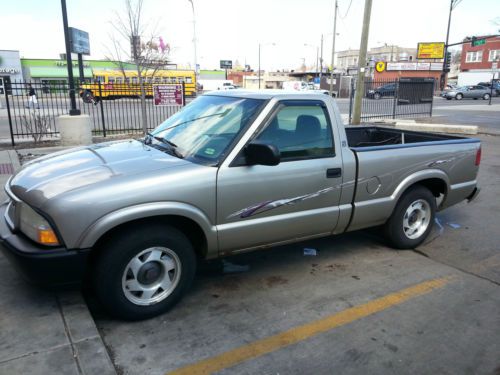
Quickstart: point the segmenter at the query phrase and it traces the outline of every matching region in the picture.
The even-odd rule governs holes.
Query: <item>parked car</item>
[[[377,89],[368,90],[367,95],[368,98],[376,99],[376,100],[380,99],[385,96],[393,96],[395,95],[396,87],[396,83],[390,83],[385,85],[375,88]]]
[[[65,284],[84,281],[92,286],[101,304],[115,317],[133,320],[155,316],[174,306],[187,291],[194,277],[198,259],[213,259],[269,246],[381,226],[390,246],[401,249],[413,249],[424,241],[432,229],[436,211],[476,197],[481,148],[478,139],[369,126],[344,127],[335,100],[324,94],[229,90],[209,93],[197,98],[140,140],[125,140],[85,146],[48,155],[25,164],[6,184],[7,201],[0,205],[0,246],[7,257],[29,280],[46,285]]]
[[[491,95],[490,90],[486,87],[478,85],[472,85],[470,86],[465,86],[450,90],[442,92],[440,96],[448,100],[454,99],[458,100],[462,100],[464,98],[471,98],[476,99],[481,98],[488,101]]]
[[[496,96],[500,95],[500,81],[494,80],[493,83],[493,96]],[[491,81],[487,82],[482,82],[478,83],[478,85],[486,87],[490,90],[490,94],[491,93],[491,89],[492,83]]]

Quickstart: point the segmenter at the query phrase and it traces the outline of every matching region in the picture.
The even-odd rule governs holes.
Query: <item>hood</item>
[[[137,174],[151,172],[156,170],[176,167],[190,163],[148,146],[136,140],[128,140],[126,141],[108,142],[51,154],[28,163],[10,180],[9,188],[18,198],[39,207],[47,200],[70,191],[87,186],[104,182],[110,179],[120,178]]]

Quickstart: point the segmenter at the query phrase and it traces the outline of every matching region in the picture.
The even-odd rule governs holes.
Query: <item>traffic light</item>
[[[451,71],[450,70],[452,56],[451,52],[446,52],[445,61],[445,67],[444,71],[447,72]]]

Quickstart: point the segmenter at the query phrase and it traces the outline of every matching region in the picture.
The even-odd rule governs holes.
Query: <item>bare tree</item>
[[[168,58],[169,50],[158,35],[157,27],[159,22],[147,24],[153,27],[146,27],[143,21],[143,0],[124,0],[125,6],[123,14],[116,12],[112,25],[115,31],[122,37],[123,41],[111,35],[111,48],[108,48],[117,63],[120,70],[125,78],[125,66],[123,63],[123,55],[129,55],[131,61],[135,66],[138,78],[138,82],[140,89],[141,113],[141,122],[144,134],[148,132],[146,101],[145,74],[153,76],[157,70],[168,64]],[[130,45],[130,50],[124,49],[124,45]]]

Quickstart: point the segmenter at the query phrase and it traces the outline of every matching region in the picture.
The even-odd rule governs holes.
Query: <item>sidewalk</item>
[[[26,284],[0,252],[0,334],[0,374],[97,374],[101,375],[116,374],[114,367],[84,300],[80,292],[51,292]],[[19,158],[14,150],[0,151],[0,173],[8,173],[20,168]],[[11,174],[0,174],[0,182],[2,186],[0,197],[4,201],[6,197],[3,187]]]

